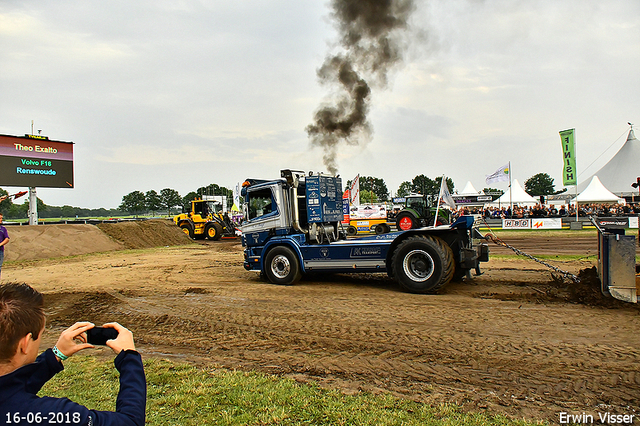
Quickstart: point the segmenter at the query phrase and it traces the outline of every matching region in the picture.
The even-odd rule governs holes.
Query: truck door
[[[247,191],[245,207],[246,211],[246,220],[242,225],[243,236],[248,246],[254,246],[263,245],[271,233],[276,229],[282,226],[282,215],[279,207],[278,196],[274,191],[274,186],[268,186],[254,189],[251,188]],[[281,191],[277,192],[281,195]]]

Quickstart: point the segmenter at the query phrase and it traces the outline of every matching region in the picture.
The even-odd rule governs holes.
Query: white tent
[[[632,188],[631,184],[635,182],[640,175],[640,141],[636,138],[632,128],[628,134],[626,142],[619,150],[612,159],[592,176],[598,176],[602,184],[611,191],[618,194],[635,192],[637,196],[637,189]],[[579,192],[583,193],[589,180],[583,182],[579,182],[578,188]]]
[[[495,207],[502,206],[509,206],[510,200],[514,205],[523,206],[533,206],[539,203],[539,200],[538,200],[526,193],[519,183],[517,179],[514,179],[511,184],[511,188],[506,191],[501,197],[495,200],[488,205]],[[510,196],[511,192],[513,192],[513,196]]]
[[[593,176],[587,188],[583,191],[575,198],[571,202],[576,203],[576,199],[580,203],[597,202],[601,203],[603,202],[620,203],[624,203],[624,200],[620,198],[608,190],[601,182],[598,176]]]
[[[482,195],[485,193],[482,191],[477,191],[474,187],[470,181],[468,181],[463,190],[459,193],[456,195]]]

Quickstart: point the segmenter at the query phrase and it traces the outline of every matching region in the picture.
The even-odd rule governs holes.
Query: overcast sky
[[[320,148],[311,148],[305,129],[328,92],[318,81],[316,71],[329,53],[337,51],[338,36],[328,1],[288,0],[141,0],[133,1],[55,0],[0,1],[0,134],[21,135],[31,132],[31,123],[51,139],[74,142],[75,189],[38,189],[38,195],[46,204],[114,208],[130,191],[173,188],[182,195],[213,182],[231,188],[248,177],[274,179],[282,168],[325,171]],[[404,61],[391,71],[388,88],[373,87],[369,118],[374,133],[369,143],[339,147],[337,164],[344,182],[357,174],[384,178],[390,191],[419,174],[451,177],[459,191],[470,181],[479,190],[485,187],[485,176],[511,160],[513,177],[522,182],[538,172],[548,173],[562,189],[562,157],[559,130],[576,128],[579,179],[586,179],[616,153],[625,140],[629,121],[640,126],[640,1],[636,0],[444,0],[418,1],[405,37],[408,43]],[[493,185],[506,190],[507,183]]]

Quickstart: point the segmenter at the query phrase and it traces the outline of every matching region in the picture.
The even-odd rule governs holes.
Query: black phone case
[[[94,327],[94,328],[87,330],[87,342],[94,345],[106,345],[107,340],[111,340],[117,338],[118,332],[116,329],[112,328]]]

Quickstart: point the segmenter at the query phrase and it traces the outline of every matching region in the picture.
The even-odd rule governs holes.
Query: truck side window
[[[248,219],[252,219],[272,213],[276,211],[275,204],[273,198],[271,188],[266,188],[264,189],[249,193],[249,198],[248,202],[249,206],[248,211],[249,215]]]

